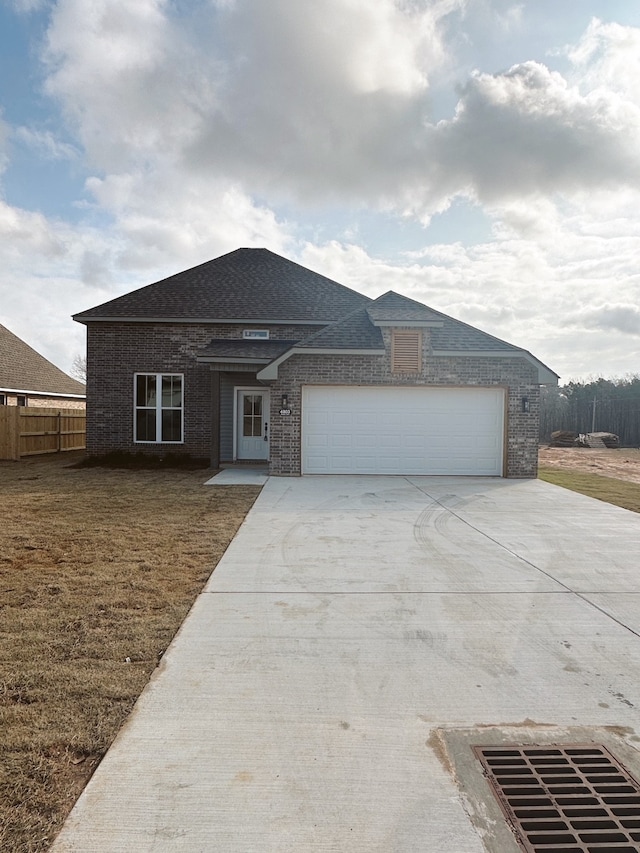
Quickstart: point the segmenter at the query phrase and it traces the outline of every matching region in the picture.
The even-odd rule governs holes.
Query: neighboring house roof
[[[4,326],[0,325],[0,391],[10,391],[20,393],[38,393],[54,396],[85,397],[85,386],[62,371],[38,353]]]
[[[325,324],[336,320],[358,307],[371,301],[368,297],[265,249],[241,248],[215,259],[75,315],[74,319],[83,323],[96,321],[225,322],[295,323]]]

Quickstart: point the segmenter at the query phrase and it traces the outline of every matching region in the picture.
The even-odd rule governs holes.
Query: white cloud
[[[74,146],[59,139],[50,131],[42,131],[24,126],[20,126],[15,129],[13,137],[30,149],[37,156],[45,160],[77,160],[80,151]]]
[[[605,86],[608,91],[616,93],[640,105],[640,91],[638,85],[640,78],[640,29],[615,23],[604,23],[598,19],[593,19],[582,37],[577,44],[569,47],[567,53],[575,68],[575,79],[584,86],[594,89]]]
[[[93,177],[86,186],[101,209],[109,212],[114,218],[113,235],[116,242],[112,258],[116,270],[168,274],[170,264],[191,266],[239,246],[267,246],[277,252],[286,252],[291,240],[289,224],[279,220],[269,208],[254,201],[238,187],[218,179],[204,177],[200,182],[186,182],[178,169],[168,168],[140,175],[112,175],[102,180]]]
[[[450,195],[465,191],[483,203],[527,196],[569,194],[592,187],[618,188],[627,185],[637,185],[640,174],[640,110],[633,104],[600,89],[582,96],[577,87],[569,86],[562,76],[535,62],[527,62],[498,75],[475,73],[460,99],[455,118],[432,129],[431,188],[439,195]]]
[[[2,254],[7,258],[28,256],[32,254],[49,259],[61,256],[64,252],[64,241],[43,215],[13,207],[0,200],[0,245]]]
[[[285,4],[282,0],[269,10],[269,19],[245,17],[250,5],[237,3],[229,27],[232,48],[241,59],[236,68],[230,59],[228,79],[220,89],[221,109],[208,114],[189,148],[185,167],[196,173],[220,168],[275,198],[291,198],[310,205],[338,201],[392,208],[424,217],[445,208],[456,195],[466,195],[484,203],[537,195],[573,194],[587,188],[611,188],[635,185],[640,177],[640,110],[627,89],[609,86],[585,58],[576,79],[568,80],[539,63],[528,60],[498,75],[476,71],[463,87],[454,117],[434,124],[429,122],[429,82],[442,64],[444,31],[439,18],[414,16],[414,45],[421,44],[433,64],[423,68],[415,50],[404,50],[404,73],[388,73],[387,79],[398,85],[362,85],[363,75],[371,70],[368,56],[380,56],[373,26],[349,27],[328,39],[315,21],[306,34],[294,12],[282,27]],[[380,16],[379,23],[402,44],[407,34],[397,21],[405,22],[396,8],[396,28]],[[332,20],[347,5],[334,0]],[[517,19],[517,10],[512,10],[512,25]],[[389,9],[387,3],[369,7]]]
[[[168,18],[169,3],[164,0],[137,0],[135,4],[122,0],[60,0],[55,9],[48,35],[47,58],[50,70],[46,86],[48,93],[60,101],[68,119],[84,146],[89,163],[102,172],[120,172],[128,169],[143,170],[151,164],[174,156],[198,125],[202,111],[210,108],[214,100],[215,70],[208,56],[194,47],[180,28]]]
[[[463,86],[454,117],[433,124],[429,119],[431,90],[449,63],[446,40],[452,15],[466,10],[463,0],[442,0],[436,3],[353,0],[273,0],[268,4],[251,0],[192,8],[189,17],[174,16],[168,0],[59,0],[48,35],[49,92],[60,100],[99,176],[124,181],[173,170],[182,174],[185,187],[195,182],[226,181],[252,196],[268,196],[272,204],[294,202],[311,207],[335,203],[393,209],[425,219],[462,194],[486,204],[529,196],[572,194],[588,188],[635,186],[640,176],[640,107],[628,93],[638,91],[638,68],[626,73],[628,85],[621,87],[616,71],[640,38],[640,32],[624,27],[624,35],[595,21],[572,54],[576,76],[570,81],[531,60],[496,75],[476,71]],[[507,27],[519,26],[521,4],[501,4],[491,10]]]
[[[599,329],[609,332],[620,332],[627,335],[640,337],[640,310],[636,305],[626,304],[611,305],[607,303],[599,306],[585,310],[573,316],[568,316],[568,322],[581,328],[592,329]]]
[[[364,229],[352,228],[352,243],[306,243],[297,251],[300,262],[373,296],[392,288],[527,348],[566,376],[596,372],[604,353],[619,373],[640,368],[640,354],[616,351],[611,330],[635,329],[639,263],[640,93],[640,30],[594,21],[568,53],[572,72],[564,76],[529,58],[498,74],[481,69],[461,81],[456,111],[437,123],[431,116],[432,103],[458,68],[456,24],[465,20],[465,39],[486,19],[503,34],[523,29],[524,5],[501,0],[325,0],[222,0],[191,4],[155,0],[59,0],[52,10],[46,50],[46,91],[62,108],[71,140],[24,124],[15,135],[39,159],[73,158],[76,169],[87,168],[87,221],[109,219],[101,233],[82,224],[75,227],[0,204],[0,257],[12,295],[5,305],[26,314],[52,289],[60,314],[57,363],[70,365],[82,332],[67,315],[239,246],[265,246],[294,258],[305,221],[335,206],[347,205],[357,224],[357,209],[385,209],[423,222],[462,195],[482,205],[493,226],[492,239],[470,246],[456,240],[385,258],[355,242]],[[9,127],[0,124],[0,164],[8,152]],[[34,325],[47,340],[46,321],[34,316]]]

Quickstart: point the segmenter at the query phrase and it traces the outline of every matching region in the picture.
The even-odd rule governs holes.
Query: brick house
[[[65,373],[33,349],[4,326],[0,325],[0,405],[44,407],[51,408],[85,408],[85,386]]]
[[[392,291],[373,300],[264,249],[241,249],[73,316],[87,327],[87,450],[92,456],[110,452],[181,453],[210,460],[212,466],[234,461],[265,460],[272,475],[340,473],[441,474],[524,477],[536,476],[540,384],[555,384],[558,376],[528,352]]]

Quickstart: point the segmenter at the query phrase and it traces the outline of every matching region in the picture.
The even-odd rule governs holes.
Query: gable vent
[[[604,746],[595,744],[568,744],[563,746],[545,747],[535,746],[475,747],[474,749],[502,809],[512,827],[521,848],[528,853],[607,853],[640,851],[640,785]]]
[[[392,334],[391,349],[392,372],[397,373],[418,373],[421,369],[421,352],[422,336],[420,330],[394,330]]]

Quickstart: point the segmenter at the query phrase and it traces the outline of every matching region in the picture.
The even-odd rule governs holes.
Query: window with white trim
[[[138,443],[181,443],[183,439],[184,407],[183,374],[139,373],[134,376],[134,441]]]

